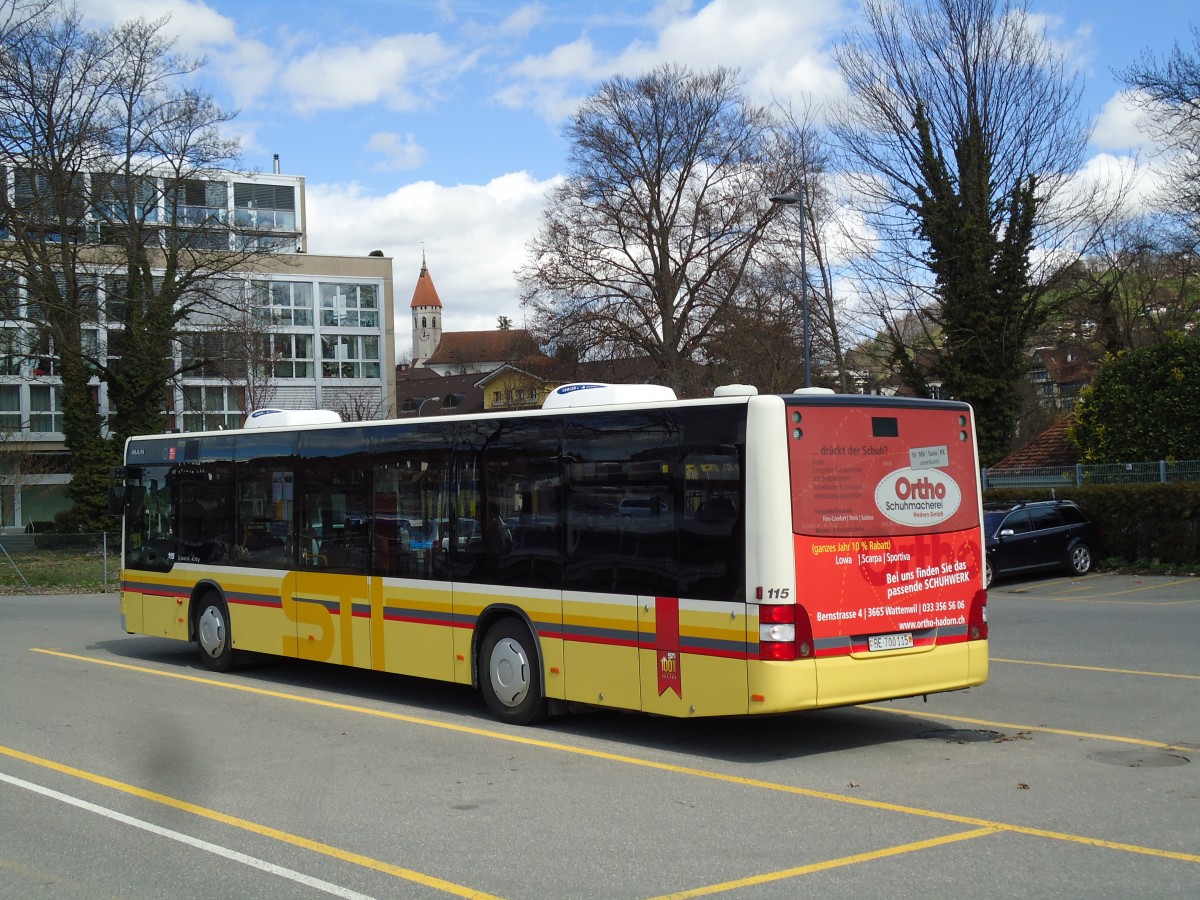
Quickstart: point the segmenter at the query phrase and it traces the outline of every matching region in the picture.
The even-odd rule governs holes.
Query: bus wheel
[[[228,671],[233,665],[233,651],[227,609],[222,600],[214,594],[207,594],[201,599],[196,624],[196,637],[202,662],[212,671],[223,672]]]
[[[549,702],[542,696],[541,679],[533,638],[526,627],[516,619],[506,618],[496,623],[485,635],[480,652],[480,687],[485,701],[491,712],[501,721],[512,724],[525,725],[536,723],[546,718]]]

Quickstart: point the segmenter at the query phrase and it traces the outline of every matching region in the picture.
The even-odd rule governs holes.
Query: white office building
[[[240,427],[251,407],[336,409],[346,419],[376,419],[394,415],[395,373],[392,260],[367,247],[361,256],[327,256],[308,252],[304,178],[276,173],[251,176],[229,173],[226,179],[189,183],[188,211],[206,222],[229,223],[230,240],[236,240],[238,227],[252,229],[260,242],[267,234],[273,253],[253,258],[252,270],[223,272],[214,282],[221,296],[245,310],[248,346],[244,379],[229,366],[231,344],[237,344],[228,313],[194,313],[183,323],[180,339],[174,344],[172,369],[181,373],[163,386],[163,431],[193,431]],[[38,334],[37,311],[18,280],[0,292],[0,529],[21,531],[32,523],[49,521],[69,504],[64,493],[72,468],[63,444],[61,390],[56,349]],[[95,327],[84,330],[84,351],[104,361],[121,355],[120,276],[99,268],[86,276],[95,293]],[[103,382],[93,378],[93,395],[101,420],[106,422],[111,406]],[[20,191],[18,178],[4,181],[5,191]]]

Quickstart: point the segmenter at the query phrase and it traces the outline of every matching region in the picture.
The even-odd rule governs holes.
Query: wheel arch
[[[224,590],[218,583],[211,579],[205,578],[197,582],[193,587],[190,594],[187,617],[188,627],[188,640],[193,642],[197,641],[197,619],[200,607],[199,600],[211,593],[216,594],[218,598],[225,607],[227,619],[229,618],[229,602]]]
[[[545,694],[545,671],[544,654],[537,628],[526,612],[518,607],[501,602],[487,607],[480,614],[476,620],[472,636],[471,655],[471,670],[472,686],[476,689],[480,689],[479,658],[483,638],[494,625],[506,618],[513,618],[521,622],[532,638],[536,664],[541,675],[540,683],[543,697]]]

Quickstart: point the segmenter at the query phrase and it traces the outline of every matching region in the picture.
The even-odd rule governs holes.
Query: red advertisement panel
[[[970,598],[982,584],[980,565],[980,532],[976,528],[943,534],[829,539],[795,536],[800,600],[808,612],[819,649],[822,637],[921,631],[934,628],[951,630],[966,626]]]
[[[799,600],[809,612],[820,656],[823,637],[966,628],[970,598],[981,583],[981,553],[973,433],[965,411],[892,407],[790,407],[790,457]]]

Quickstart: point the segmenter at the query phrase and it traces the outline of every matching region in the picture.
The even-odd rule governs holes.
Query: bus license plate
[[[896,633],[894,634],[874,635],[868,637],[868,648],[870,652],[909,648],[914,647],[912,633]]]

